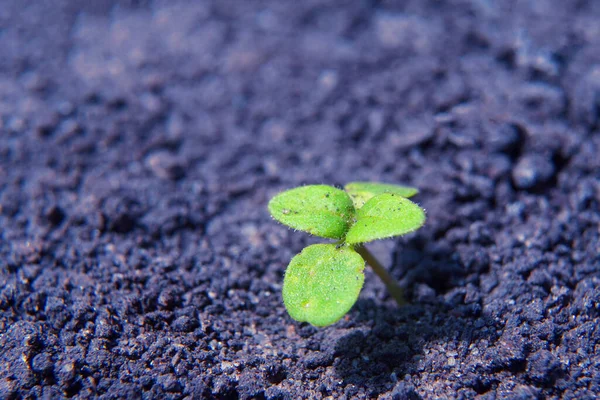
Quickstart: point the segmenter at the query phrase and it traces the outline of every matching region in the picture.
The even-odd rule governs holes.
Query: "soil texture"
[[[43,1],[1,0],[0,15],[0,399],[66,398],[247,399],[594,399],[600,394],[600,2],[590,0],[452,0],[340,0],[225,0],[199,1],[145,0]],[[370,246],[406,290],[410,305],[398,308],[369,269],[359,301],[344,319],[330,327],[318,329],[289,319],[281,300],[281,287],[286,264],[306,245],[320,241],[275,223],[266,211],[267,200],[280,191],[308,183],[339,185],[356,179],[409,184],[421,189],[415,200],[427,210],[427,225],[411,235]]]

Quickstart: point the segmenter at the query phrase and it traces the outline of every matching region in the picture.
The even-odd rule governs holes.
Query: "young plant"
[[[414,231],[425,223],[425,211],[407,198],[416,194],[418,190],[410,187],[370,182],[354,182],[346,185],[343,190],[328,185],[308,185],[285,191],[275,196],[269,203],[268,208],[274,219],[294,229],[305,231],[316,236],[338,240],[334,243],[310,245],[292,259],[286,270],[282,293],[285,306],[290,316],[297,321],[308,322],[315,326],[325,326],[333,324],[345,315],[355,303],[363,285],[365,260],[384,282],[390,293],[400,306],[404,303],[402,289],[363,244],[370,241],[398,236]]]

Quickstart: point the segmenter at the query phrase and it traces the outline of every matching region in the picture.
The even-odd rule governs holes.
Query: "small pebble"
[[[146,164],[157,177],[168,180],[177,180],[181,178],[185,175],[185,169],[183,165],[177,157],[166,151],[158,151],[146,157]]]
[[[530,189],[541,184],[546,183],[552,179],[555,173],[555,167],[552,161],[548,158],[540,155],[535,154],[533,155],[527,155],[520,159],[512,172],[513,181],[516,187],[520,189]]]

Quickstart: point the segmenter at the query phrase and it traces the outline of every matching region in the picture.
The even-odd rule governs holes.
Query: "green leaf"
[[[292,259],[286,271],[282,292],[285,305],[291,317],[299,322],[308,322],[315,326],[325,326],[330,325],[342,318],[356,302],[364,281],[364,276],[363,272],[365,263],[361,256],[351,248],[344,246],[338,248],[335,244],[316,244],[307,247]]]
[[[353,200],[354,205],[357,210],[363,206],[367,201],[376,195],[384,193],[392,193],[406,198],[411,197],[418,193],[418,189],[411,187],[398,185],[368,182],[351,182],[346,185],[345,189]]]
[[[385,193],[375,196],[365,203],[363,207],[356,211],[356,223],[351,227],[346,236],[346,242],[352,244],[368,242],[373,240],[387,238],[405,234],[414,231],[423,225],[425,221],[425,212],[418,205],[407,199],[399,195],[390,193]]]
[[[326,185],[310,185],[292,189],[276,195],[269,203],[268,208],[272,216],[278,221],[292,228],[308,232],[317,236],[335,239],[342,239],[347,231],[354,216],[354,206],[348,194],[342,190]]]

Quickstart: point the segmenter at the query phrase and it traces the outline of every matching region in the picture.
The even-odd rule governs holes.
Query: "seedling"
[[[305,231],[316,236],[338,240],[334,243],[310,245],[292,259],[285,273],[282,293],[285,306],[290,316],[297,321],[308,322],[315,326],[325,326],[333,324],[345,315],[356,302],[364,281],[363,270],[366,262],[383,281],[394,299],[400,305],[404,304],[402,289],[363,244],[367,242],[398,236],[414,231],[425,223],[425,211],[407,198],[417,194],[417,189],[404,186],[365,182],[354,182],[346,185],[344,190],[325,185],[308,185],[285,191],[277,195],[269,202],[268,209],[276,220],[294,229]]]

